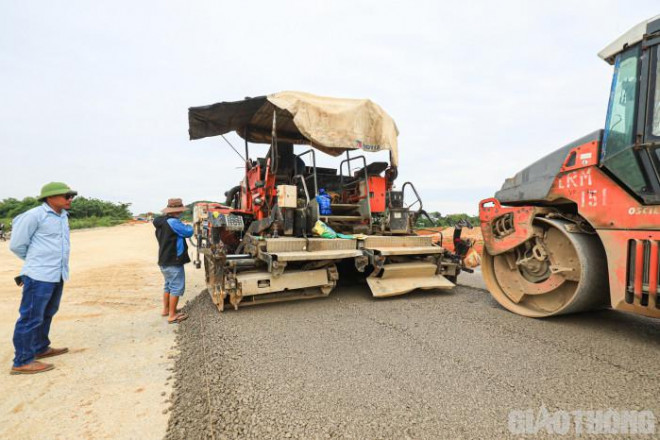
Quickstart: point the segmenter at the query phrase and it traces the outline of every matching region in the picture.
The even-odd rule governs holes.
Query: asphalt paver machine
[[[422,202],[413,184],[405,181],[398,190],[394,186],[398,163],[397,128],[391,117],[370,100],[327,98],[299,92],[283,92],[189,109],[189,133],[192,140],[234,132],[245,140],[244,176],[240,184],[226,191],[224,203],[196,203],[193,215],[198,268],[203,260],[208,291],[220,311],[227,303],[235,308],[254,304],[326,296],[333,290],[340,275],[338,265],[349,264],[365,276],[372,293],[377,297],[400,295],[416,289],[447,289],[453,287],[462,265],[461,256],[432,243],[432,237],[416,235],[413,230],[414,223],[424,212]],[[337,157],[337,167],[317,167],[317,153]],[[250,144],[265,144],[270,147],[262,157],[251,159]],[[389,151],[389,161],[367,161],[370,152]],[[329,209],[319,206],[320,189],[330,200]],[[327,238],[326,232],[344,238]]]

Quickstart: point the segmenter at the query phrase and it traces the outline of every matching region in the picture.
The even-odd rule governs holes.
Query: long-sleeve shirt
[[[180,256],[184,251],[184,239],[187,238],[192,237],[193,233],[193,227],[185,224],[181,222],[178,218],[167,218],[167,222],[170,227],[177,235],[177,256]]]
[[[21,273],[35,280],[47,282],[57,282],[69,279],[69,269],[70,237],[67,211],[63,210],[58,215],[47,203],[40,205],[18,216],[13,220],[10,247],[12,252],[25,261]]]

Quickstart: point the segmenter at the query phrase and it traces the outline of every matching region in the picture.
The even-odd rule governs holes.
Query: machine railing
[[[305,194],[306,198],[306,202],[305,209],[302,210],[303,220],[304,225],[302,228],[303,237],[307,238],[307,218],[310,201],[311,200],[309,194],[304,176],[300,174],[295,174],[292,179],[294,184],[295,184],[297,180],[301,181]],[[319,214],[318,210],[318,206],[316,206],[316,217],[317,219]]]
[[[363,156],[356,156],[356,157],[344,159],[340,164],[339,170],[340,176],[340,184],[343,190],[344,186],[345,187],[344,183],[343,166],[346,162],[347,166],[347,170],[349,174],[350,178],[350,162],[356,160],[361,159],[364,166],[363,167],[364,179],[366,191],[366,198],[369,198],[369,187],[367,165],[366,158]]]
[[[410,209],[410,208],[418,203],[419,203],[419,207],[416,212],[420,212],[423,210],[423,206],[422,201],[416,189],[412,183],[408,181],[403,184],[401,188],[402,196],[402,198],[405,204],[405,190],[406,186],[410,186],[410,187],[415,195],[416,199],[414,202],[406,206],[406,208]]]
[[[306,199],[306,204],[305,208],[307,208],[309,205],[311,199],[310,198],[306,183],[304,176],[300,174],[297,174],[293,176],[293,183],[295,184],[296,180],[300,180],[302,184],[305,193]]]
[[[314,194],[318,196],[317,166],[316,168],[315,149],[310,149],[296,156],[296,160],[294,160],[294,178],[299,175],[298,170],[298,163],[297,159],[311,153],[312,159],[313,174],[314,186]],[[303,179],[304,181],[304,176]]]
[[[344,159],[340,164],[339,169],[340,179],[340,183],[342,190],[342,192],[345,187],[344,183],[343,166],[345,162],[347,165],[347,170],[350,175],[350,165],[351,161],[357,160],[361,160],[363,164],[364,181],[366,194],[366,208],[369,220],[370,227],[372,223],[371,204],[371,195],[370,191],[367,164],[366,158],[362,155],[351,158],[347,153],[347,159]],[[363,197],[358,197],[358,200],[362,198]]]

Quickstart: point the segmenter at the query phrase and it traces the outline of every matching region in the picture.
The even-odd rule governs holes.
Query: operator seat
[[[375,176],[379,175],[389,167],[389,164],[386,162],[374,162],[366,165],[367,176]],[[357,178],[362,177],[364,173],[364,167],[357,169],[352,175]]]

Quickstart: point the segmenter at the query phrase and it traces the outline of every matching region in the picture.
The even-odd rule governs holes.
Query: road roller
[[[506,180],[494,197],[480,201],[479,210],[484,243],[482,270],[486,285],[494,298],[506,309],[524,316],[541,318],[607,307],[656,318],[660,317],[660,293],[658,289],[660,220],[660,15],[636,25],[597,54],[613,67],[613,76],[604,127],[553,152]]]

